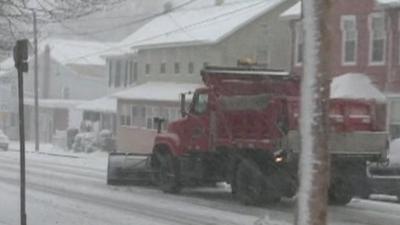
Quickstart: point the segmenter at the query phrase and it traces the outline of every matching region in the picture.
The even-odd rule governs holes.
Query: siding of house
[[[110,62],[107,71],[111,72],[111,80],[109,87],[113,91],[126,88],[125,84],[115,88],[116,72],[116,61],[121,61],[122,65],[121,68],[125,68],[125,62],[131,60],[138,63],[138,83],[142,83],[148,81],[166,81],[193,82],[197,83],[201,82],[200,71],[206,63],[207,65],[230,66],[236,66],[239,59],[250,58],[268,66],[268,68],[289,70],[291,66],[291,49],[289,44],[291,40],[291,33],[288,21],[284,21],[279,18],[280,14],[289,7],[293,5],[296,1],[292,0],[288,0],[274,9],[244,26],[216,44],[192,45],[186,45],[170,47],[154,47],[150,48],[142,47],[135,56],[130,55],[112,56],[107,59],[112,61],[113,65],[110,70]],[[179,73],[175,72],[175,63],[179,63]],[[165,63],[166,72],[161,72],[161,66]],[[189,72],[190,63],[193,65],[193,73]],[[146,65],[150,66],[150,72],[146,74]],[[263,56],[263,52],[266,48],[268,52],[267,56]]]
[[[117,123],[118,125],[116,138],[118,150],[126,152],[143,153],[151,153],[153,147],[154,139],[157,133],[157,129],[148,129],[146,119],[142,124],[138,125],[131,125],[122,124],[122,107],[129,107],[130,118],[131,124],[133,119],[131,111],[131,107],[134,105],[138,106],[163,108],[164,109],[171,109],[173,108],[177,110],[179,109],[179,105],[178,101],[176,102],[145,101],[124,100],[118,100],[117,106],[118,110],[117,119]],[[166,127],[167,123],[163,125]]]
[[[291,50],[289,43],[291,42],[291,34],[289,22],[280,19],[280,14],[295,3],[292,1],[287,1],[270,12],[253,21],[227,38],[217,45],[218,50],[222,53],[222,58],[221,65],[226,66],[233,66],[237,65],[237,60],[246,57],[253,59],[261,64],[266,64],[268,68],[275,69],[290,70]],[[261,55],[264,50],[268,50],[268,58],[266,62]]]

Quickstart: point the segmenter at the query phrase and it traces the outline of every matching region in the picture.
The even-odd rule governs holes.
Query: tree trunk
[[[302,139],[302,149],[300,159],[300,182],[297,213],[296,220],[296,224],[301,225],[325,225],[327,218],[327,211],[329,179],[329,171],[330,167],[328,146],[329,132],[329,109],[330,61],[329,54],[330,50],[329,29],[330,5],[333,0],[303,0],[303,25],[305,33],[304,54],[304,75],[302,83],[301,129]]]

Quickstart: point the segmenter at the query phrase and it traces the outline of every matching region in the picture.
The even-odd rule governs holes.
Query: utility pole
[[[34,121],[35,127],[34,125],[35,133],[35,151],[38,152],[39,150],[39,117],[38,88],[38,51],[37,30],[37,24],[36,11],[32,9],[33,17],[33,21],[34,41]]]
[[[329,20],[331,13],[331,6],[334,0],[303,0],[303,25],[305,33],[304,55],[304,75],[302,83],[302,103],[301,118],[302,147],[300,159],[300,185],[298,197],[298,204],[296,218],[296,225],[327,225],[327,217],[328,191],[330,181],[329,135],[329,115],[330,71],[330,43]]]
[[[20,140],[19,138],[20,144],[20,207],[21,225],[26,225],[26,213],[25,188],[26,190],[25,183],[25,142],[24,119],[24,101],[23,78],[23,72],[28,72],[28,63],[26,62],[28,58],[28,45],[29,41],[26,39],[18,40],[14,48],[14,56],[15,66],[18,72],[18,87],[19,109],[19,130]]]

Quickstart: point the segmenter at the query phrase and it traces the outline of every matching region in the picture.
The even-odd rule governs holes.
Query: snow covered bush
[[[98,143],[101,149],[104,151],[110,152],[115,151],[116,147],[115,145],[115,141],[113,137],[113,133],[109,130],[102,130],[99,134]]]
[[[92,132],[87,132],[83,133],[80,133],[75,136],[74,142],[72,148],[75,152],[84,152],[88,153],[96,151],[100,150],[99,149],[96,145],[97,139],[96,141],[97,137],[96,133]]]
[[[112,132],[108,130],[103,130],[99,133],[95,132],[86,132],[80,133],[75,136],[73,146],[72,144],[72,149],[76,152],[83,152],[90,153],[96,151],[106,151],[110,152],[115,150],[115,141],[114,141]]]

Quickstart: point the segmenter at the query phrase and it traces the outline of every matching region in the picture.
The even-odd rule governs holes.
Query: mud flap
[[[153,172],[151,168],[150,163],[151,155],[138,154],[132,153],[110,153],[108,158],[107,177],[107,184],[112,185],[121,185],[125,184],[142,185],[152,185],[152,176]]]

